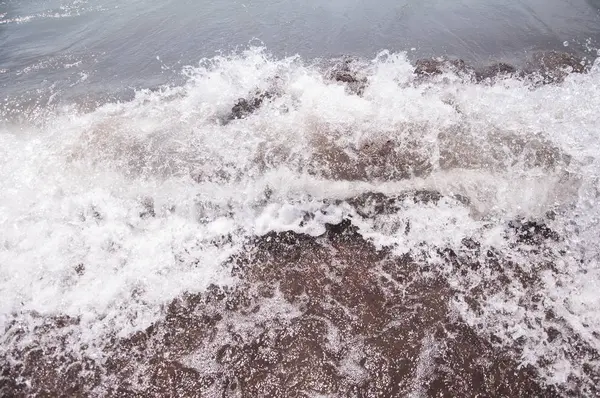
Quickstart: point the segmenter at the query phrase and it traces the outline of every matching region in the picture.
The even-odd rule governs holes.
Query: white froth
[[[128,103],[109,103],[85,115],[67,108],[63,113],[16,126],[4,121],[0,128],[0,278],[0,320],[6,322],[12,314],[31,311],[49,315],[65,314],[82,319],[89,341],[113,332],[126,335],[158,320],[164,305],[184,292],[202,292],[209,284],[231,284],[225,261],[252,235],[287,230],[320,236],[326,225],[351,215],[362,234],[379,246],[391,246],[400,254],[416,248],[457,247],[465,237],[510,254],[501,232],[508,221],[517,217],[536,218],[555,208],[567,212],[552,226],[566,237],[562,245],[572,251],[572,261],[563,264],[560,284],[557,275],[548,275],[543,292],[574,330],[600,351],[600,306],[598,265],[600,141],[600,64],[596,64],[589,74],[569,76],[564,83],[535,88],[510,78],[493,85],[476,85],[447,74],[422,84],[414,84],[413,69],[403,54],[383,53],[363,67],[370,83],[361,98],[348,92],[342,84],[326,80],[317,66],[309,65],[297,57],[276,60],[256,47],[236,56],[214,58],[184,69],[189,81],[182,87],[140,92]],[[324,138],[343,148],[358,148],[365,143],[390,139],[403,144],[415,142],[432,163],[431,174],[400,181],[331,181],[308,173],[306,166]],[[519,328],[520,320],[537,314],[523,314],[516,304],[524,292],[514,291],[511,297],[501,294],[489,297],[482,320],[491,330],[511,319],[513,324],[502,332],[515,338],[528,333],[532,344],[524,361],[533,363],[550,348],[535,345],[541,330]],[[392,195],[415,189],[436,190],[447,196],[435,204],[407,202],[394,214],[362,218],[343,200],[374,191]],[[512,153],[501,144],[520,141],[526,148],[553,147],[570,156],[571,161],[548,167],[529,164],[524,152]],[[223,122],[236,100],[258,90],[279,93],[246,119]],[[458,167],[443,167],[440,155],[450,147],[461,153]],[[573,370],[561,357],[556,360],[557,376]],[[468,310],[457,302],[457,310],[470,320]],[[450,199],[463,194],[471,203]]]

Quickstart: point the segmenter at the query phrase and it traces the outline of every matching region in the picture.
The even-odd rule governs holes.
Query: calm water
[[[596,0],[508,0],[411,1],[381,0],[375,2],[362,0],[307,1],[241,0],[205,1],[180,0],[162,1],[133,0],[128,2],[104,0],[38,1],[1,0],[0,10],[0,85],[5,95],[52,87],[63,94],[78,91],[109,92],[127,87],[151,87],[172,80],[184,64],[195,64],[199,59],[252,44],[262,43],[275,55],[292,55],[297,53],[305,57],[328,57],[348,54],[371,58],[378,50],[407,51],[414,57],[446,54],[482,63],[490,59],[519,60],[529,51],[540,49],[562,49],[567,42],[570,50],[583,53],[596,46],[600,38],[600,3]]]

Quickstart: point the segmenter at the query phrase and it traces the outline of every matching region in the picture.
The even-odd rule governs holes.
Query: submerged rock
[[[7,396],[55,395],[59,394],[112,396],[305,397],[317,394],[342,397],[440,396],[558,396],[556,389],[542,385],[533,367],[521,366],[508,351],[499,350],[452,313],[453,289],[445,280],[409,255],[396,257],[386,250],[379,250],[363,239],[348,219],[337,225],[328,225],[322,238],[288,232],[268,234],[249,243],[246,251],[232,260],[234,273],[241,282],[236,288],[211,287],[205,294],[188,294],[173,301],[167,308],[164,318],[145,330],[126,338],[115,338],[106,345],[102,365],[91,359],[69,355],[59,338],[51,347],[42,345],[43,338],[33,341],[27,349],[13,352],[12,365],[4,367],[2,393]],[[452,251],[445,251],[448,261],[457,267],[476,270],[472,260],[462,259]],[[424,191],[413,194],[416,201],[437,201],[440,194]],[[64,322],[36,332],[42,337],[48,332],[66,329]],[[475,242],[465,242],[466,249],[479,248]]]
[[[237,100],[231,109],[231,112],[222,119],[222,122],[226,124],[234,120],[243,119],[255,112],[267,102],[279,96],[281,92],[281,76],[276,75],[269,79],[269,87],[265,89],[260,89],[258,88],[251,92],[245,97]]]
[[[589,63],[585,59],[569,53],[553,51],[535,53],[532,58],[527,62],[521,71],[514,66],[503,62],[495,63],[485,67],[474,69],[463,61],[459,59],[451,60],[444,58],[421,59],[416,62],[414,73],[421,77],[429,77],[439,75],[445,72],[451,72],[468,79],[474,78],[477,83],[492,82],[498,78],[512,76],[523,78],[537,78],[540,84],[561,83],[569,73],[585,73],[589,67]]]
[[[536,52],[526,66],[525,71],[528,74],[541,77],[540,83],[561,83],[567,75],[571,73],[583,73],[587,71],[588,66],[584,59],[573,54],[555,51]]]
[[[409,190],[400,194],[394,195],[388,195],[378,192],[368,192],[346,200],[361,216],[368,217],[372,217],[378,215],[394,214],[399,212],[406,204],[437,205],[443,197],[459,205],[468,207],[471,204],[469,199],[459,194],[455,194],[446,197],[439,192],[434,190],[420,189],[422,190]]]
[[[515,75],[517,73],[517,69],[513,66],[509,64],[505,63],[497,63],[478,69],[475,72],[476,81],[479,82],[488,81],[492,81],[497,78]]]
[[[558,241],[560,238],[558,233],[549,228],[546,224],[541,221],[536,221],[514,220],[509,223],[509,227],[515,235],[517,242],[529,245],[539,245],[548,240]]]
[[[253,95],[248,98],[239,98],[232,108],[230,114],[228,115],[226,120],[229,121],[238,119],[242,119],[246,117],[260,108],[264,101],[272,98],[274,94],[269,92],[263,92],[259,91]]]
[[[248,100],[241,97],[232,108],[230,118],[233,119],[240,119],[245,117],[259,108],[262,103],[262,97],[255,97]]]
[[[310,167],[311,172],[336,180],[397,180],[410,178],[414,176],[425,176],[431,172],[432,166],[426,148],[421,148],[418,142],[402,142],[394,140],[376,141],[368,142],[357,148],[338,146],[322,137],[320,142],[315,142],[315,154],[311,160]]]
[[[543,134],[525,137],[514,133],[498,129],[491,129],[487,131],[480,131],[467,124],[458,124],[447,129],[439,134],[439,163],[441,168],[445,170],[456,168],[467,168],[471,169],[482,168],[490,170],[505,170],[517,162],[527,169],[539,167],[547,171],[556,171],[570,164],[571,156],[556,146]]]
[[[465,237],[454,247],[428,248],[425,256],[420,256],[421,246],[399,257],[386,247],[378,249],[362,235],[349,217],[338,224],[325,224],[325,232],[317,237],[291,232],[272,232],[250,239],[243,250],[229,260],[231,275],[239,281],[234,287],[212,285],[204,293],[187,293],[166,304],[162,317],[147,328],[124,338],[115,336],[100,344],[101,356],[89,356],[83,347],[73,347],[81,320],[61,316],[34,323],[40,326],[28,331],[19,327],[18,318],[6,329],[14,345],[0,352],[0,395],[20,397],[40,395],[49,396],[157,397],[168,396],[213,397],[308,397],[319,395],[338,397],[455,396],[538,397],[581,396],[598,394],[594,380],[599,376],[596,351],[543,302],[544,281],[556,266],[543,256],[521,263],[474,239]],[[572,363],[581,363],[585,372],[570,381],[572,387],[544,385],[539,372],[551,362],[524,365],[520,360],[525,351],[523,337],[535,333],[539,346],[558,345]],[[390,197],[373,191],[345,201],[365,218],[401,213],[403,206],[439,207],[445,196],[434,190],[411,190]],[[506,224],[506,238],[517,254],[528,252],[533,244],[541,252],[561,239],[543,220],[516,220]],[[496,308],[503,312],[516,306],[519,313],[534,314],[516,328],[524,334],[499,320],[521,322],[510,318],[493,318]],[[468,198],[454,196],[450,199],[467,206]],[[472,311],[468,318],[457,302]]]
[[[472,68],[467,65],[462,59],[453,59],[453,60],[442,58],[431,58],[429,59],[421,59],[416,61],[414,73],[419,76],[427,77],[441,74],[445,72],[451,72],[463,77],[471,76],[473,72]]]
[[[360,76],[360,73],[357,60],[351,58],[347,58],[333,65],[326,73],[326,78],[333,81],[343,83],[346,85],[347,89],[350,93],[362,96],[369,80],[364,76]]]

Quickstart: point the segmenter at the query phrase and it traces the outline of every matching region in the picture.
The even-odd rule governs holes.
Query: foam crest
[[[3,293],[0,316],[4,329],[18,313],[78,318],[85,342],[101,345],[102,337],[116,334],[124,338],[155,323],[165,312],[165,306],[181,295],[205,292],[211,286],[236,285],[231,260],[257,236],[287,231],[314,236],[323,236],[328,225],[351,219],[363,238],[396,255],[408,255],[447,268],[440,250],[464,251],[465,242],[477,241],[482,253],[495,252],[524,268],[536,261],[554,262],[559,272],[541,272],[540,290],[547,296],[547,305],[590,345],[600,351],[600,302],[596,296],[600,209],[597,205],[600,143],[596,129],[600,124],[600,70],[598,61],[587,74],[569,75],[560,83],[538,86],[524,79],[508,76],[485,85],[450,71],[426,79],[415,75],[405,55],[382,52],[372,61],[354,60],[349,63],[359,78],[331,79],[331,67],[294,57],[275,59],[264,48],[251,48],[237,55],[220,56],[184,69],[185,85],[138,91],[132,101],[107,103],[86,113],[69,106],[21,124],[6,116],[0,129],[0,289]],[[483,298],[481,312],[474,311],[460,295],[453,305],[458,314],[482,332],[495,335],[503,342],[524,338],[523,362],[534,363],[553,354],[557,381],[565,381],[575,366],[555,347],[541,347],[542,326],[519,326],[542,316],[543,309],[520,310],[519,304],[529,292],[517,283]],[[525,248],[506,232],[510,222],[521,219],[545,220],[562,239],[545,243],[547,250],[538,253]],[[446,276],[455,289],[465,292],[493,274],[463,277],[449,272]],[[427,377],[428,350],[422,353],[418,377]],[[360,379],[354,364],[347,362],[345,371]],[[431,351],[434,343],[424,338]]]

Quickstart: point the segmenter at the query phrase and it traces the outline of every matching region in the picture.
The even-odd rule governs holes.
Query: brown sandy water
[[[32,333],[35,337],[21,350],[11,353],[24,362],[12,366],[5,364],[3,393],[8,396],[44,395],[159,396],[268,396],[291,397],[335,396],[378,397],[401,396],[561,396],[566,393],[541,383],[534,368],[520,366],[515,358],[520,347],[504,347],[479,334],[452,311],[450,303],[457,294],[465,294],[470,305],[476,307],[490,290],[456,291],[433,266],[407,256],[397,257],[385,250],[377,250],[360,236],[350,220],[328,226],[325,235],[314,237],[293,233],[271,233],[248,243],[245,251],[233,259],[233,272],[241,281],[233,290],[211,286],[205,294],[186,294],[169,303],[164,318],[126,339],[113,338],[107,342],[101,361],[72,356],[68,347],[73,319],[49,319]],[[541,264],[528,273],[492,252],[486,253],[479,261],[477,242],[465,241],[462,253],[440,249],[452,272],[461,274],[490,272],[486,283],[497,289],[508,289],[512,280],[533,293],[523,307],[534,306],[542,299],[534,294],[540,271],[553,265]],[[547,340],[562,339],[571,355],[593,356],[597,354],[574,336],[549,326],[565,321],[548,314]],[[545,241],[557,238],[544,225],[520,225],[511,232],[520,246],[533,242],[542,249]],[[589,373],[574,383],[572,393],[595,393],[598,369],[584,361],[583,366]],[[435,200],[439,194],[415,193],[415,200]],[[43,344],[50,330],[62,337]]]

